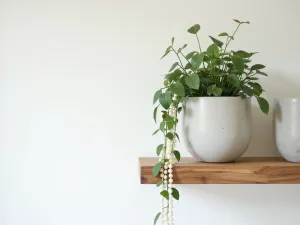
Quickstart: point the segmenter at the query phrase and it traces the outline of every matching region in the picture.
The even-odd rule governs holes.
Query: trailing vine
[[[173,185],[173,168],[175,163],[180,161],[180,153],[176,148],[176,142],[179,141],[179,136],[176,131],[178,120],[178,115],[182,110],[185,100],[189,97],[214,96],[239,96],[244,99],[252,96],[256,98],[262,112],[267,114],[269,110],[269,106],[268,101],[261,96],[263,89],[258,82],[260,75],[267,76],[267,74],[261,71],[265,66],[261,64],[257,64],[250,66],[252,56],[258,52],[248,52],[241,50],[236,51],[228,50],[229,44],[234,40],[235,36],[241,25],[246,24],[250,22],[242,22],[238,20],[233,20],[238,24],[232,35],[225,32],[219,34],[218,36],[226,38],[225,44],[221,41],[209,35],[213,43],[203,52],[198,34],[201,25],[197,24],[186,30],[190,33],[196,36],[198,46],[199,50],[184,54],[187,44],[176,50],[174,44],[175,39],[172,37],[171,44],[166,50],[162,58],[173,52],[177,59],[171,67],[168,74],[165,75],[164,82],[164,87],[159,89],[154,95],[153,104],[159,104],[154,108],[153,117],[156,123],[159,109],[161,113],[161,120],[159,124],[159,128],[152,134],[154,135],[160,132],[164,135],[164,143],[159,145],[156,150],[159,160],[153,168],[152,172],[154,177],[160,176],[161,180],[157,182],[157,186],[161,189],[160,193],[161,197],[161,211],[155,216],[154,225],[160,220],[162,225],[174,225],[173,210],[173,199],[178,200],[180,197],[179,192]]]

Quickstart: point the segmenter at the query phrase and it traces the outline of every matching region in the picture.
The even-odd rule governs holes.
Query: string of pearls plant
[[[176,129],[178,122],[178,114],[181,112],[183,104],[188,97],[215,96],[239,96],[243,99],[252,97],[256,98],[262,112],[268,115],[269,109],[268,101],[260,96],[264,91],[262,87],[258,82],[260,76],[269,76],[261,70],[266,67],[261,64],[250,65],[252,56],[258,52],[247,52],[243,50],[234,51],[229,49],[229,45],[235,38],[237,32],[241,25],[250,24],[248,21],[243,22],[235,19],[234,21],[238,25],[231,35],[225,31],[217,35],[221,38],[226,38],[225,43],[211,36],[209,36],[213,43],[206,49],[202,50],[198,33],[200,30],[200,25],[196,24],[188,29],[188,33],[195,35],[199,49],[186,54],[182,53],[187,46],[186,44],[175,50],[173,37],[170,45],[166,50],[162,58],[171,53],[175,54],[177,61],[173,63],[168,74],[165,75],[164,82],[164,87],[159,89],[154,95],[153,104],[159,103],[155,108],[153,114],[155,122],[158,113],[158,109],[162,107],[162,120],[158,129],[152,135],[162,132],[164,136],[164,143],[159,145],[156,150],[159,161],[153,168],[152,172],[154,177],[161,176],[161,180],[156,185],[161,188],[161,210],[156,216],[154,220],[155,225],[160,218],[162,225],[174,225],[173,210],[173,199],[179,200],[179,193],[177,189],[173,187],[173,168],[176,161],[180,162],[180,153],[176,149],[176,142],[179,138]]]

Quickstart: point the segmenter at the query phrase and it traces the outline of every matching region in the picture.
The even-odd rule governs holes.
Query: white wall
[[[199,22],[202,26],[201,37],[205,46],[210,42],[206,35],[233,30],[232,18],[251,21],[251,25],[243,27],[237,36],[234,47],[262,53],[255,57],[255,61],[267,65],[270,78],[261,80],[267,92],[266,97],[271,101],[274,96],[300,96],[300,71],[299,67],[300,37],[300,3],[296,0],[251,0],[204,1],[200,0],[155,0],[149,1],[127,0],[48,0],[0,0],[0,221],[0,225],[150,225],[159,208],[159,190],[151,185],[139,185],[137,157],[142,156],[154,156],[155,148],[163,138],[150,136],[156,126],[152,121],[152,95],[161,84],[163,76],[173,59],[158,60],[173,35],[180,44],[191,43],[195,46],[194,38],[185,32],[189,26]],[[176,224],[247,225],[299,225],[300,196],[299,185],[180,185],[181,200],[176,206]],[[271,135],[271,118],[261,114],[254,103],[254,127],[253,142],[247,155],[277,155]],[[185,149],[179,148],[187,156]]]

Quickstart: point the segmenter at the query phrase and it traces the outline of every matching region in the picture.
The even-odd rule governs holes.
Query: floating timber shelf
[[[273,157],[245,157],[233,163],[210,163],[198,162],[191,158],[182,158],[180,162],[173,167],[173,179],[175,184],[300,184],[300,164],[288,162],[281,158]],[[160,180],[160,177],[154,178],[152,175],[152,169],[159,159],[146,157],[146,158],[139,158],[140,166],[140,180],[142,184],[156,184],[156,182]]]

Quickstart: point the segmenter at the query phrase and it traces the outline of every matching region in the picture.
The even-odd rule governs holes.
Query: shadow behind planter
[[[182,139],[184,145],[190,153],[196,160],[208,162],[231,162],[237,160],[247,149],[251,141],[252,123],[251,101],[250,98],[244,99],[237,97],[190,97],[186,102],[183,108],[182,127]]]

